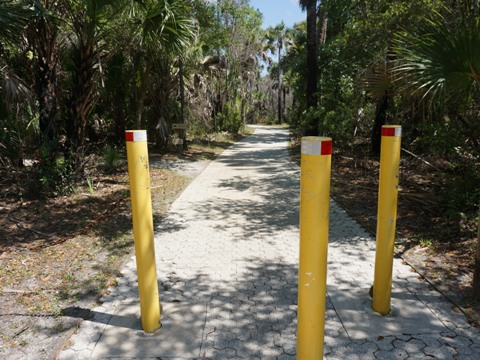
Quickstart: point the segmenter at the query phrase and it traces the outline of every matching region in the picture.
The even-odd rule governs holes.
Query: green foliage
[[[2,102],[0,100],[0,163],[2,163],[6,166],[22,166],[22,161],[26,153],[38,137],[38,119],[34,118],[28,121],[28,117],[33,115],[29,111],[28,106],[26,110],[17,112],[17,117],[13,118],[7,112],[6,114],[1,114],[1,106]],[[20,105],[14,104],[18,107]]]
[[[296,113],[291,119],[291,126],[295,129],[299,136],[302,136],[312,123],[318,123],[321,115],[321,109],[317,108],[310,108],[306,110],[303,110],[301,113],[298,108]]]
[[[464,142],[464,136],[458,130],[459,125],[456,121],[452,121],[447,118],[442,121],[434,121],[424,122],[418,125],[417,129],[421,135],[416,138],[416,146],[420,149],[427,150],[431,153],[445,156],[454,155],[456,153],[455,149],[461,146]]]
[[[93,181],[90,177],[86,177],[88,178],[86,179],[88,188],[90,194],[93,195],[94,193],[94,186]]]
[[[267,125],[273,125],[277,123],[277,118],[271,116],[267,116],[262,119],[261,123]]]
[[[107,170],[108,171],[113,172],[117,170],[119,166],[120,157],[120,153],[116,147],[113,147],[109,145],[106,145],[103,149],[102,153],[105,166]]]
[[[243,126],[243,123],[240,115],[240,111],[235,104],[226,103],[225,107],[223,112],[217,114],[217,122],[221,131],[225,131],[233,134],[237,134]]]
[[[0,163],[3,163],[4,165],[11,164],[17,159],[20,152],[20,148],[21,144],[20,139],[18,134],[15,130],[6,128],[0,128]]]
[[[348,105],[339,103],[336,109],[330,110],[324,107],[311,108],[292,118],[292,126],[297,130],[299,134],[304,134],[305,130],[309,127],[311,123],[318,123],[318,135],[331,137],[337,140],[349,140],[353,135],[355,127],[355,115],[352,110]]]
[[[442,8],[446,4],[444,0],[395,1],[385,0],[376,1],[374,5],[369,2],[358,0],[342,0],[341,2],[335,1],[327,1],[327,10],[332,12],[336,20],[328,25],[333,31],[338,32],[337,38],[345,42],[345,54],[353,61],[352,65],[359,66],[359,70],[363,70],[373,64],[384,61],[391,50],[392,44],[396,33],[403,29],[414,29],[423,17]]]
[[[354,122],[355,119],[353,109],[346,104],[340,104],[337,108],[333,110],[327,111],[323,114],[321,116],[319,123],[319,134],[332,137],[338,140],[344,139],[348,139],[353,136],[354,128],[355,125]]]
[[[21,4],[17,1],[5,0],[0,3],[0,40],[6,41],[15,42],[28,21],[29,17],[33,15],[33,11],[29,8]]]
[[[445,190],[441,197],[444,211],[444,217],[451,225],[452,232],[459,230],[468,236],[476,233],[478,229],[478,210],[480,202],[480,189],[478,185],[480,182],[480,172],[475,170],[470,166],[459,166],[447,175]],[[451,242],[455,242],[458,238],[452,238]]]
[[[107,145],[103,153],[104,166],[110,171],[118,167],[118,152],[113,146],[123,143],[124,129],[143,127],[151,134],[158,133],[159,123],[169,127],[180,118],[180,63],[181,58],[185,93],[184,114],[190,132],[208,134],[213,130],[213,114],[223,111],[218,117],[221,130],[237,133],[253,107],[251,92],[256,90],[259,46],[262,40],[261,15],[246,2],[233,1],[207,2],[203,0],[88,1],[30,2],[28,10],[22,6],[26,2],[7,0],[0,4],[0,85],[3,96],[0,102],[0,165],[16,165],[23,156],[35,165],[36,191],[50,195],[70,192],[73,179],[71,162],[75,163],[78,180],[90,150],[98,148],[97,142]],[[213,63],[201,64],[206,55],[217,60]],[[49,143],[55,137],[60,144]]]
[[[419,93],[424,97],[436,98],[440,97],[448,101],[466,103],[471,99],[472,91],[480,85],[480,25],[480,19],[475,16],[465,19],[461,24],[449,24],[443,16],[437,13],[434,17],[425,17],[415,32],[405,31],[398,34],[396,40],[396,54],[399,64],[396,68],[396,72],[408,81],[408,86]]]
[[[456,166],[461,166],[465,171],[475,167],[474,159],[478,158],[480,149],[480,122],[478,122],[480,79],[480,19],[467,11],[467,15],[458,17],[447,11],[445,15],[435,13],[423,18],[417,28],[398,33],[396,39],[396,59],[397,65],[393,70],[401,82],[400,90],[415,95],[427,104],[431,116],[428,122],[422,122],[417,127],[420,132],[419,142],[431,151],[438,152],[443,151],[445,156]],[[460,186],[465,196],[452,196],[468,207],[470,194],[466,187]],[[477,168],[477,176],[473,173],[466,177],[475,179],[479,177]]]
[[[194,38],[196,25],[194,19],[188,16],[189,8],[185,1],[160,0],[155,2],[145,2],[145,11],[142,15],[139,32],[141,37],[139,40],[144,42],[144,46],[155,52],[159,50],[179,53],[185,49],[191,42]]]
[[[210,124],[203,123],[199,121],[193,121],[188,123],[188,125],[187,132],[190,137],[195,138],[204,138],[211,130],[212,126],[208,125]]]
[[[420,245],[424,247],[429,247],[433,245],[433,243],[432,239],[421,238],[418,240]]]
[[[50,196],[66,195],[71,193],[73,191],[74,175],[74,167],[72,161],[64,157],[64,155],[58,152],[58,144],[54,141],[43,144],[39,150],[40,161],[35,168],[36,176],[38,181],[36,190],[43,194]]]

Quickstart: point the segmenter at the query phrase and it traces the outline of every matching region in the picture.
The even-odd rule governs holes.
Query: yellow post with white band
[[[147,140],[147,135],[145,130],[134,130],[132,131],[126,131],[126,144],[131,200],[134,240],[138,279],[142,328],[146,332],[154,332],[160,328],[160,305],[156,270],[153,225],[149,168]]]
[[[399,176],[399,169],[401,145],[401,126],[382,126],[382,129],[378,203],[376,241],[376,250],[374,280],[372,309],[377,312],[383,315],[390,313],[391,309],[391,296],[393,265],[394,246],[396,227],[397,207]]]
[[[301,147],[301,188],[300,211],[300,253],[298,283],[298,311],[297,334],[297,359],[304,360],[323,359],[326,295],[327,257],[329,224],[331,159],[332,149],[332,139],[321,137],[303,137]]]

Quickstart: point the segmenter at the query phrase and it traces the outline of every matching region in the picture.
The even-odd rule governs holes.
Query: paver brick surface
[[[156,225],[155,246],[161,303],[206,303],[206,312],[200,347],[194,359],[294,359],[296,350],[297,277],[299,241],[299,167],[291,161],[287,150],[288,129],[257,127],[255,134],[239,142],[224,152],[217,160],[210,163],[173,204],[168,216]],[[399,334],[352,340],[338,314],[331,297],[327,295],[327,309],[325,325],[325,359],[480,359],[479,331],[468,324],[462,314],[455,312],[450,303],[438,293],[430,289],[409,266],[396,258],[394,262],[393,288],[410,293],[421,306],[428,308],[445,327],[443,333]],[[351,289],[368,289],[373,283],[375,240],[332,200],[331,205],[328,265],[328,286],[347,292]],[[137,291],[134,257],[123,270],[118,287],[112,288],[101,307],[92,311],[98,315],[85,323],[71,339],[72,346],[60,354],[59,359],[89,358],[114,309],[120,302],[135,299]],[[163,360],[161,353],[156,357]]]

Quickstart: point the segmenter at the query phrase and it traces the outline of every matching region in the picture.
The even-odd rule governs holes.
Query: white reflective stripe
[[[395,135],[396,137],[400,137],[402,134],[402,128],[400,127],[396,128],[395,129]]]
[[[133,142],[138,142],[147,141],[147,132],[145,131],[139,131],[137,132],[133,132]]]
[[[321,153],[321,144],[322,144],[321,140],[317,140],[319,141],[302,141],[301,146],[301,152],[302,154],[313,155],[320,155]]]

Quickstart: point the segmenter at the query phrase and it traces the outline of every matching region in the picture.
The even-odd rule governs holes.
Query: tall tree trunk
[[[318,25],[317,30],[318,42],[319,46],[321,46],[325,45],[327,37],[328,15],[328,13],[321,7],[320,6],[318,13]]]
[[[241,120],[243,124],[246,124],[246,108],[247,102],[246,95],[242,95],[241,100],[241,105],[240,112]]]
[[[143,86],[140,85],[140,88],[138,89],[136,101],[135,112],[135,126],[137,130],[143,129],[142,128],[142,122],[143,110],[146,97],[146,91]]]
[[[385,91],[384,95],[380,99],[377,104],[376,113],[373,127],[371,137],[371,145],[372,153],[376,155],[380,155],[381,141],[381,132],[382,126],[386,124],[389,96],[388,91]]]
[[[277,117],[278,119],[278,124],[282,124],[282,78],[281,57],[281,52],[283,47],[282,44],[283,39],[279,41],[278,52],[278,95],[277,93],[278,99],[278,105],[277,103],[278,111]]]
[[[57,110],[57,72],[58,56],[56,40],[57,38],[57,30],[55,26],[47,24],[46,19],[39,19],[32,30],[31,37],[33,48],[36,53],[37,63],[35,74],[36,89],[39,112],[39,122],[40,132],[44,141],[52,141],[56,136],[56,129],[55,122]]]
[[[319,6],[318,15],[317,33],[318,39],[318,48],[322,48],[325,45],[327,37],[328,14],[326,10],[325,11],[321,5]],[[318,90],[317,88],[318,93],[322,94],[323,90],[322,89],[322,69],[320,67],[318,75]],[[319,99],[321,106],[321,98]]]
[[[181,123],[185,125],[186,127],[185,114],[185,88],[183,71],[184,69],[184,64],[182,59],[179,60],[179,66],[180,94],[181,110],[180,108],[181,114]],[[186,139],[186,128],[180,130],[180,136],[183,141],[183,150],[187,150],[188,149]]]
[[[270,112],[269,116],[271,115],[273,119],[273,115],[275,112],[275,97],[274,93],[269,91],[268,94],[269,92],[270,108]]]
[[[75,169],[78,177],[83,174],[85,163],[85,151],[87,135],[87,123],[88,117],[96,102],[95,86],[96,74],[97,70],[94,68],[96,51],[94,36],[85,35],[79,38],[79,43],[77,55],[75,58],[75,68],[73,76],[73,87],[71,97],[70,120],[73,126],[73,133],[70,134],[72,139],[75,161]]]
[[[306,93],[307,107],[312,108],[316,107],[318,102],[317,93],[317,30],[316,26],[317,10],[317,0],[308,0],[307,3],[307,74],[307,89]],[[312,119],[305,131],[306,135],[313,136],[318,135],[318,119]]]
[[[147,94],[147,83],[146,85],[147,79],[146,75],[148,67],[148,61],[140,54],[134,54],[133,57],[134,74],[136,79],[139,79],[135,83],[135,118],[134,120],[135,124],[135,128],[138,130],[142,129],[142,120],[144,104]]]
[[[55,122],[57,110],[57,97],[56,92],[57,88],[56,71],[55,69],[51,68],[46,64],[44,64],[45,68],[39,71],[37,83],[38,89],[37,96],[39,108],[39,125],[42,138],[49,141],[53,140],[56,136],[56,129]]]
[[[114,125],[115,143],[119,144],[124,144],[124,136],[126,129],[126,120],[127,116],[125,111],[123,109],[119,111],[115,111],[113,114],[114,118],[113,117]]]

